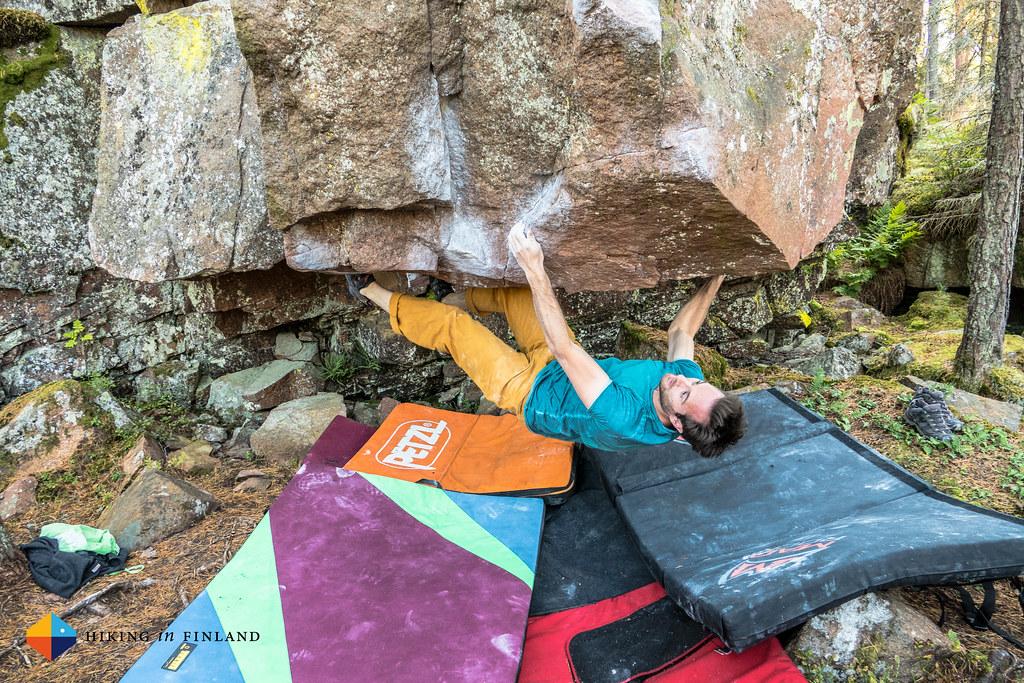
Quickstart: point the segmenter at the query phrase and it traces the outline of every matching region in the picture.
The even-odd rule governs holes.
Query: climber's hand
[[[530,229],[524,223],[516,222],[509,231],[508,240],[509,247],[520,266],[526,272],[535,272],[543,269],[543,250]]]

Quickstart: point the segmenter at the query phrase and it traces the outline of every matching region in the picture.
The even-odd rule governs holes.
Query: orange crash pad
[[[345,466],[351,470],[433,485],[446,490],[466,493],[556,497],[571,491],[574,483],[573,444],[533,434],[513,415],[492,416],[463,414],[404,402],[394,409],[366,444]]]

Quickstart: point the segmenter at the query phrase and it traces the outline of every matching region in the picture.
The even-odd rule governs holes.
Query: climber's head
[[[705,381],[680,375],[665,374],[659,384],[658,395],[661,411],[673,426],[692,446],[697,453],[705,457],[715,457],[741,437],[746,429],[742,402],[734,396],[725,395],[721,390]]]

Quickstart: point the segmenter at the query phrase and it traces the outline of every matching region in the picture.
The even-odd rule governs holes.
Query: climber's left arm
[[[669,327],[668,332],[668,362],[683,359],[693,359],[694,351],[694,338],[706,318],[709,308],[726,276],[720,275],[709,279],[690,299],[681,309]]]

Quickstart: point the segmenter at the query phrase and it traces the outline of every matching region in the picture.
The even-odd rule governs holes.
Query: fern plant
[[[856,297],[864,286],[881,272],[899,261],[907,247],[922,235],[918,223],[907,218],[907,204],[900,202],[894,205],[885,205],[872,212],[866,224],[862,227],[858,236],[838,246],[828,254],[828,269],[839,283],[834,289],[835,293]]]
[[[87,332],[83,322],[78,319],[73,321],[71,329],[62,333],[62,338],[65,339],[64,348],[72,349],[81,344],[87,344],[94,340],[94,336],[91,332]]]
[[[380,363],[366,352],[358,342],[353,345],[352,351],[347,353],[328,353],[323,356],[322,362],[321,375],[325,380],[340,384],[362,370],[370,370],[377,371],[381,369]]]

